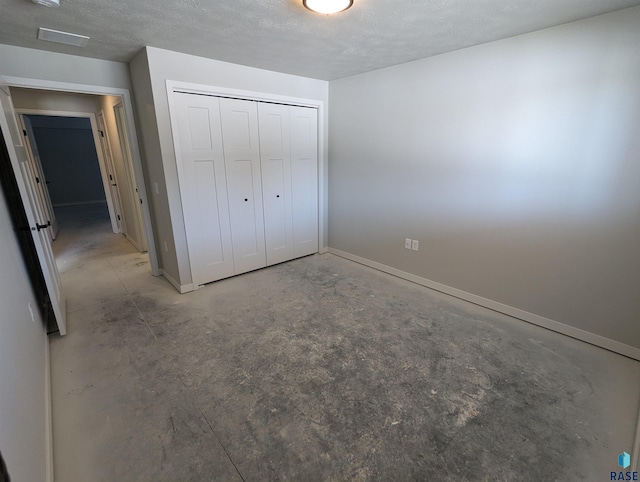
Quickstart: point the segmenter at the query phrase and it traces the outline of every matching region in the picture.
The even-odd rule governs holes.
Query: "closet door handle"
[[[281,196],[279,195],[275,196],[278,198]]]
[[[248,198],[244,198],[244,201],[247,202],[248,200]]]

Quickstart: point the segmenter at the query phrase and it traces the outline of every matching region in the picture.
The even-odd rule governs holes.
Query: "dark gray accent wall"
[[[89,119],[68,117],[29,115],[43,168],[47,182],[53,206],[73,205],[106,201],[96,150]]]

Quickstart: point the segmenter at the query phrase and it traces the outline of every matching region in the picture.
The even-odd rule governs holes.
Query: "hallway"
[[[182,296],[162,278],[152,278],[147,255],[138,253],[123,236],[111,233],[108,217],[97,206],[60,213],[61,231],[54,247],[67,298],[68,336],[50,336],[55,476],[57,481],[310,480],[605,480],[621,451],[631,452],[640,396],[640,363],[427,289],[331,255],[315,255],[215,283]]]

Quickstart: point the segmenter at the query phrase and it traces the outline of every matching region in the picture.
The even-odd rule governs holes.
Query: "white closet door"
[[[221,98],[220,102],[225,163],[235,269],[236,274],[245,272],[266,266],[266,261],[260,163],[258,131],[257,106],[256,102]]]
[[[174,93],[178,136],[174,136],[177,144],[179,170],[182,174],[180,182],[187,242],[194,286],[228,277],[235,274],[223,150],[219,99],[215,97]]]
[[[290,113],[292,193],[293,243],[294,249],[294,257],[298,257],[316,253],[318,249],[318,191],[317,154],[317,110],[313,108],[297,107],[290,106]]]
[[[267,265],[277,264],[294,258],[292,220],[291,183],[291,169],[289,121],[289,106],[259,102],[258,106],[263,199],[265,240],[266,247]]]

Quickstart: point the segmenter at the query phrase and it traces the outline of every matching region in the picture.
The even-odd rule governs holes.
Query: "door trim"
[[[139,200],[139,190],[135,174],[132,169],[133,165],[131,149],[131,137],[127,123],[123,101],[119,101],[114,103],[112,107],[119,139],[120,147],[125,170],[125,175],[130,192],[126,194],[131,197],[135,220],[131,220],[134,224],[138,235],[136,240],[132,238],[131,233],[127,233],[127,237],[139,251],[147,251],[147,242],[144,233],[144,228],[143,217]],[[119,111],[123,113],[122,119]]]
[[[98,131],[100,135],[99,141],[105,163],[105,169],[108,177],[107,182],[108,182],[114,208],[114,213],[116,216],[115,222],[117,230],[114,229],[114,233],[123,233],[122,225],[126,223],[122,207],[120,191],[120,185],[114,165],[109,138],[104,117],[104,112],[101,108],[96,114],[96,122]]]
[[[18,87],[35,88],[43,90],[100,95],[117,96],[121,97],[123,102],[126,120],[129,131],[129,137],[134,173],[139,191],[138,195],[143,202],[141,208],[145,233],[147,238],[147,245],[152,274],[157,277],[161,275],[158,264],[158,258],[152,226],[147,191],[143,173],[142,162],[137,134],[137,129],[133,109],[132,97],[129,89],[92,85],[8,76],[2,76],[2,81],[10,87]]]
[[[176,121],[176,108],[173,93],[181,93],[212,96],[245,100],[314,108],[318,110],[318,135],[317,139],[318,179],[318,247],[319,253],[325,253],[329,250],[325,240],[327,229],[327,194],[326,190],[328,173],[328,159],[326,112],[325,103],[320,100],[303,98],[221,87],[180,81],[166,80],[166,89],[174,144],[177,126]],[[193,288],[198,290],[198,284],[192,277]],[[180,169],[178,169],[178,183],[182,181]],[[193,278],[193,271],[189,264],[189,269]],[[176,152],[176,163],[180,154]]]

